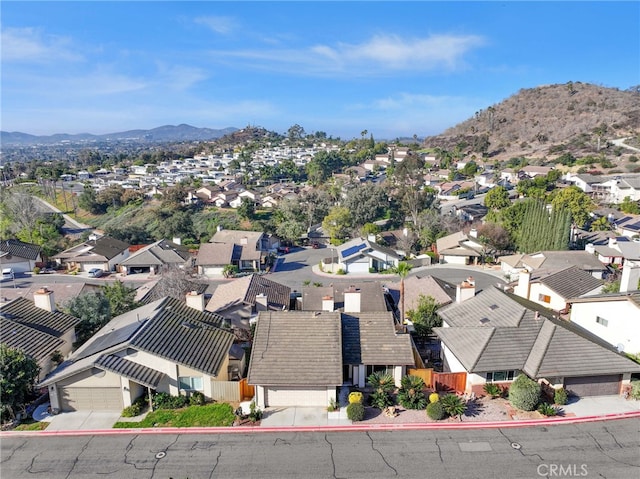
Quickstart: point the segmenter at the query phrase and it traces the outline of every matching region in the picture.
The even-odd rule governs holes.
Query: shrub
[[[250,402],[250,412],[248,416],[249,420],[254,423],[260,420],[262,420],[261,419],[263,415],[263,411],[256,406],[255,401]]]
[[[362,403],[363,399],[363,395],[362,392],[354,391],[349,394],[348,398],[349,404],[358,403]]]
[[[401,387],[398,393],[398,400],[402,406],[408,409],[424,409],[427,404],[427,400],[423,391],[425,385],[423,379],[417,376],[408,375],[403,377],[401,380]]]
[[[529,378],[525,374],[520,374],[512,384],[509,390],[509,400],[514,407],[524,411],[533,411],[536,407],[540,400],[541,386],[535,381]]]
[[[486,383],[483,388],[485,393],[493,398],[496,398],[501,396],[503,392],[502,388],[497,384],[493,383]]]
[[[435,420],[440,420],[445,417],[445,413],[444,409],[442,405],[439,401],[432,402],[426,406],[426,411],[427,415],[430,419]]]
[[[331,398],[328,405],[327,410],[329,412],[333,412],[339,409],[336,400],[333,398]]]
[[[640,400],[640,380],[633,380],[635,381],[631,381],[631,391],[630,396],[631,398],[636,400]]]
[[[135,400],[132,405],[125,408],[122,412],[121,417],[134,417],[140,415],[144,409],[147,404],[147,398],[143,395]]]
[[[389,374],[380,372],[374,372],[367,378],[367,382],[374,390],[370,397],[371,405],[379,409],[383,409],[394,404],[393,400],[389,394],[395,389],[395,385],[393,376]]]
[[[195,391],[190,395],[189,400],[189,405],[194,406],[201,406],[205,405],[206,401],[204,394],[198,391]]]
[[[172,396],[166,393],[159,393],[154,395],[152,400],[153,408],[156,409],[178,409],[186,406],[188,402],[188,398],[185,396]]]
[[[355,403],[350,403],[347,407],[347,418],[352,421],[361,421],[364,419],[365,409],[362,403],[357,402]]]
[[[346,275],[346,273],[344,269],[341,268],[337,270],[336,274],[339,275]]]
[[[558,409],[551,405],[546,403],[541,403],[538,408],[538,412],[543,415],[548,417],[557,415],[558,411]]]
[[[432,403],[438,402],[440,398],[439,394],[436,392],[434,392],[429,395],[429,402]]]
[[[566,405],[568,400],[568,395],[567,391],[563,388],[558,388],[560,389],[555,390],[554,397],[554,403],[558,405]]]
[[[35,275],[39,274],[41,270],[39,267],[34,267],[32,271]]]
[[[467,407],[465,401],[460,397],[454,394],[446,394],[439,402],[442,406],[446,414],[452,417],[461,417],[465,412]]]

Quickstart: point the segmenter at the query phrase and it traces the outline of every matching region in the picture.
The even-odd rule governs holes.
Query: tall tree
[[[498,210],[508,207],[511,205],[508,192],[506,188],[502,186],[497,186],[490,189],[485,196],[484,203],[487,208]]]
[[[111,319],[110,303],[106,296],[101,292],[97,293],[90,293],[77,296],[68,301],[66,305],[66,312],[71,315],[81,320],[76,327],[76,341],[75,346],[79,346],[85,342]]]
[[[116,281],[112,284],[105,284],[102,289],[109,303],[111,315],[115,317],[134,309],[140,305],[135,299],[136,295],[136,289],[128,287],[121,281]]]
[[[405,319],[405,279],[409,274],[412,268],[412,264],[405,262],[399,262],[397,266],[394,271],[400,278],[400,291],[401,313],[400,322],[403,323]]]
[[[351,214],[348,208],[340,206],[337,206],[332,208],[323,221],[322,224],[323,229],[329,234],[332,244],[341,244],[348,236],[348,232],[352,225]]]
[[[3,342],[0,346],[0,394],[1,398],[0,405],[1,414],[3,419],[14,419],[18,411],[23,410],[30,394],[32,392],[39,373],[39,367],[36,361],[32,357],[27,355],[23,350],[10,347]]]
[[[370,223],[383,217],[389,202],[388,198],[383,188],[376,184],[372,183],[367,183],[360,186],[350,189],[346,197],[343,202],[343,206],[349,209],[351,213],[352,221],[353,226],[358,228],[367,223]]]
[[[432,328],[442,326],[442,320],[437,312],[439,306],[435,299],[431,296],[420,294],[418,300],[416,308],[408,311],[407,316],[413,324],[415,331],[418,336],[425,337],[432,333]]]
[[[559,190],[554,196],[552,202],[553,209],[566,209],[570,212],[573,222],[579,227],[584,227],[590,218],[590,213],[595,207],[590,197],[576,186],[572,186]]]

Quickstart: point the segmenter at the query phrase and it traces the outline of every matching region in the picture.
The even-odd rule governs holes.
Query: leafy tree
[[[509,198],[509,192],[505,187],[501,186],[497,186],[488,191],[485,197],[484,203],[487,208],[498,210],[511,206],[511,202]]]
[[[90,293],[74,297],[66,303],[66,307],[67,313],[81,320],[76,327],[76,342],[74,346],[80,346],[109,321],[112,317],[108,298],[102,292]]]
[[[86,185],[83,190],[78,199],[78,204],[82,209],[87,211],[95,215],[104,214],[106,210],[106,205],[98,201],[97,194],[95,190],[90,186]]]
[[[193,216],[191,212],[183,210],[176,210],[166,207],[155,211],[156,218],[149,228],[156,240],[165,239],[171,239],[175,237],[182,238],[192,238],[195,236],[193,230]]]
[[[1,398],[0,407],[1,414],[3,419],[14,419],[17,411],[23,410],[30,394],[33,390],[35,382],[39,374],[39,367],[36,361],[31,357],[25,354],[23,350],[10,347],[3,342],[0,346],[0,394]]]
[[[296,124],[292,126],[287,130],[287,135],[290,140],[299,140],[305,137],[305,131],[303,127],[297,124]]]
[[[34,231],[39,220],[43,219],[43,215],[39,207],[36,199],[30,194],[25,191],[16,191],[18,192],[8,194],[3,203],[5,212],[10,220],[10,228],[15,232],[21,231],[25,241],[29,242],[33,242]]]
[[[350,210],[352,223],[353,227],[360,227],[366,223],[370,223],[383,217],[389,202],[386,194],[383,188],[373,183],[367,183],[350,190],[342,205]]]
[[[478,238],[485,250],[484,255],[490,254],[493,255],[498,251],[502,251],[508,249],[511,241],[510,235],[506,229],[497,223],[489,222],[482,224],[478,229]]]
[[[611,224],[606,217],[599,217],[591,223],[590,227],[590,231],[592,232],[599,231],[607,231],[611,230]]]
[[[243,197],[240,205],[237,209],[237,212],[240,217],[241,218],[249,220],[255,218],[255,202],[251,199],[247,197]]]
[[[118,316],[136,308],[140,305],[135,301],[136,293],[136,289],[128,287],[121,281],[116,281],[112,284],[105,284],[102,289],[105,296],[109,302],[110,310],[112,316]]]
[[[327,151],[319,151],[306,166],[306,172],[310,183],[316,186],[325,182],[333,173],[341,170],[347,163],[344,157],[339,153],[335,151],[325,152]]]
[[[512,405],[517,408],[524,411],[531,411],[535,409],[540,399],[541,389],[541,385],[537,382],[529,378],[525,374],[520,374],[510,386],[508,396]]]
[[[583,227],[587,223],[590,218],[590,213],[594,208],[593,202],[589,196],[577,187],[573,186],[558,191],[554,196],[552,202],[553,209],[566,209],[570,211],[573,222],[579,227]]]
[[[343,241],[348,235],[348,231],[351,226],[351,214],[348,208],[340,206],[337,206],[332,208],[322,222],[322,227],[330,236],[332,243]]]
[[[413,324],[417,335],[422,337],[426,337],[432,333],[432,328],[442,326],[442,320],[437,313],[439,306],[436,301],[432,296],[426,296],[420,293],[416,309],[408,310],[407,315]]]
[[[626,196],[620,204],[619,206],[621,211],[628,214],[640,214],[640,208],[637,201],[632,201],[630,197]]]

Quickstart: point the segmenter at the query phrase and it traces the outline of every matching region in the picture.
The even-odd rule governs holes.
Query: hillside
[[[634,151],[624,149],[620,151],[607,141],[618,138],[631,137],[628,144],[637,144],[640,133],[640,92],[637,86],[626,91],[578,82],[551,85],[522,90],[502,102],[477,112],[473,117],[447,130],[439,135],[426,138],[424,142],[427,147],[439,147],[452,151],[458,144],[465,153],[480,152],[484,148],[487,156],[499,160],[523,156],[528,158],[551,159],[569,151],[576,157],[604,154],[608,156],[629,156]]]

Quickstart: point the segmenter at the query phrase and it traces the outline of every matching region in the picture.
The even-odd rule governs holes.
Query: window
[[[597,323],[603,325],[601,326],[607,327],[608,325],[608,320],[599,316],[597,316],[596,321]]]
[[[486,382],[491,382],[512,381],[518,375],[519,371],[515,370],[510,370],[506,371],[498,371],[490,372],[486,373]]]
[[[538,301],[546,303],[550,303],[551,299],[549,295],[539,294],[539,296]]]
[[[369,365],[366,365],[366,377],[368,378],[372,373],[377,372],[383,374],[389,374],[393,375],[394,371],[394,366]]]
[[[203,377],[179,377],[179,388],[182,390],[195,390],[199,391],[203,390]]]

